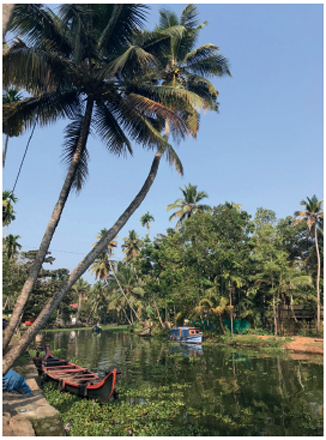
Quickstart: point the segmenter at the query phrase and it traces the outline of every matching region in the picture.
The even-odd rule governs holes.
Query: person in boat
[[[43,375],[42,374],[42,356],[41,358],[40,354],[38,350],[36,353],[36,355],[33,359],[33,361],[37,369],[39,376]]]

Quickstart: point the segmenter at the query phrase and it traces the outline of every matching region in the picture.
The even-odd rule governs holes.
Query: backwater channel
[[[122,330],[104,330],[97,337],[88,330],[46,333],[46,340],[51,350],[62,349],[67,359],[78,359],[79,364],[103,376],[108,366],[116,364],[122,371],[117,386],[120,395],[118,399],[103,406],[103,411],[112,404],[114,408],[128,404],[146,416],[134,425],[133,435],[142,435],[147,432],[146,425],[154,427],[147,431],[149,435],[272,436],[323,436],[323,370],[322,357],[315,356],[308,360],[294,360],[289,354],[272,351],[247,351],[243,349],[233,349],[205,343],[201,346],[191,346],[168,342],[161,338],[146,338],[137,336]],[[157,404],[156,416],[150,416],[152,406]]]

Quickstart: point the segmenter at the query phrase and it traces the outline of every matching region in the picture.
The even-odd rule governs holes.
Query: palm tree
[[[141,224],[143,227],[146,225],[148,232],[148,236],[150,239],[150,222],[155,221],[154,217],[151,215],[150,214],[148,210],[144,215],[140,218]]]
[[[124,242],[122,246],[122,250],[126,255],[125,259],[123,261],[127,262],[131,262],[136,256],[136,255],[140,254],[140,240],[135,230],[131,230],[128,237],[124,238]]]
[[[199,127],[199,115],[196,110],[205,109],[217,110],[213,97],[213,91],[205,78],[197,84],[197,92],[188,90],[181,87],[175,88],[166,86],[162,84],[158,70],[154,64],[155,58],[137,47],[128,48],[119,58],[116,54],[119,47],[119,37],[123,36],[124,42],[128,43],[134,20],[128,19],[135,16],[135,12],[141,5],[129,5],[87,5],[88,11],[98,7],[113,8],[104,14],[100,14],[101,18],[107,17],[113,10],[116,20],[106,21],[104,32],[102,26],[94,26],[95,33],[102,32],[104,37],[99,39],[100,44],[95,48],[95,53],[104,46],[109,48],[105,66],[114,77],[114,85],[112,93],[104,94],[104,98],[112,97],[112,105],[117,114],[121,108],[117,105],[125,98],[126,105],[122,107],[127,111],[126,126],[136,140],[143,145],[155,148],[155,153],[150,170],[144,184],[133,200],[116,222],[109,230],[106,235],[85,257],[71,273],[68,279],[59,289],[42,311],[35,322],[16,345],[6,355],[3,360],[3,375],[7,372],[19,354],[24,350],[35,335],[48,319],[72,286],[82,275],[117,234],[140,205],[146,196],[156,177],[161,158],[165,155],[169,162],[175,166],[178,171],[182,173],[182,164],[172,147],[168,142],[170,130],[177,140],[188,134],[195,138]],[[20,304],[16,311],[21,312],[27,300],[41,266],[44,254],[47,250],[62,211],[61,207],[67,198],[63,197],[49,229],[45,233],[46,240],[44,241],[38,262],[26,283],[20,298],[15,305]],[[192,67],[192,72],[198,71],[203,72],[207,71],[209,76],[220,76],[228,73],[228,69],[212,69],[211,66],[216,65],[218,60],[214,57],[200,67],[200,56]],[[21,81],[38,87],[43,86],[38,77],[36,82],[29,78],[23,81],[20,69],[9,75],[15,64],[10,62],[10,53],[4,53],[4,77],[19,77]],[[87,130],[83,130],[84,136],[78,144],[67,182],[66,189],[70,189],[69,182],[73,181],[79,160],[86,144],[83,140],[87,134]],[[36,35],[40,35],[46,29],[47,36],[52,30],[55,37],[57,33],[50,19],[47,27],[47,15],[42,12],[42,20],[35,14]],[[67,35],[75,36],[76,30],[82,29],[78,24],[77,29],[74,13],[68,21],[69,25],[69,33],[65,31],[60,41],[59,53],[64,55],[63,50],[66,46]],[[55,101],[59,116],[63,114],[60,110],[77,108],[72,105],[78,105],[79,90],[85,90],[77,87],[70,96],[71,107],[65,107],[60,103],[68,101],[60,100]],[[139,61],[145,60],[146,70],[133,63],[126,63],[136,53],[144,54]],[[5,331],[5,336],[3,340],[3,349],[7,346],[13,332],[11,321]],[[63,5],[62,9],[71,8],[79,13],[86,5]],[[67,68],[50,69],[58,73],[59,79],[65,76]],[[40,113],[45,124],[48,106],[44,105]],[[114,92],[123,79],[125,88],[118,91],[118,96],[114,96]],[[118,124],[114,125],[115,131],[121,133],[120,127],[124,120],[121,116]],[[19,5],[18,8],[32,8],[37,11],[38,5]],[[75,49],[84,47],[85,38],[80,44],[74,44]],[[92,20],[86,19],[87,29],[91,28]],[[89,81],[86,86],[93,86],[99,82]],[[156,50],[158,45],[149,45],[148,50],[154,47],[153,54]],[[32,57],[26,60],[35,60],[35,51],[32,51]],[[29,19],[31,14],[28,12],[22,19]],[[224,58],[219,64],[226,66],[227,62]],[[26,28],[23,22],[21,30],[26,34]],[[85,118],[83,128],[88,125],[88,118]],[[117,121],[113,116],[104,120]],[[122,23],[120,19],[123,12],[125,21]],[[50,67],[58,66],[51,60]],[[82,64],[78,61],[77,72]],[[92,92],[90,99],[90,105],[94,96]],[[85,62],[86,66],[91,66],[91,62]],[[112,81],[106,81],[105,84],[111,85]],[[67,67],[73,58],[69,57]],[[175,108],[178,114],[169,110]],[[81,12],[81,18],[78,23],[84,18]],[[120,139],[126,139],[121,134]],[[48,71],[45,77],[49,78]],[[82,32],[77,32],[78,37]],[[66,59],[65,55],[60,60]],[[30,69],[24,69],[28,73]],[[163,136],[161,133],[164,127]],[[49,84],[48,79],[45,84]]]
[[[7,151],[9,139],[9,137],[16,137],[20,135],[23,131],[23,126],[21,123],[18,125],[12,126],[8,126],[4,125],[3,130],[4,134],[6,134],[5,145],[4,144],[3,157],[3,167],[5,166],[5,162]],[[3,104],[10,104],[19,102],[22,100],[23,96],[18,90],[12,87],[11,87],[3,93]]]
[[[213,312],[219,316],[220,326],[223,334],[225,334],[224,326],[223,325],[222,316],[226,309],[228,302],[228,301],[225,297],[221,297],[219,305],[214,309],[213,308]]]
[[[96,261],[93,266],[93,272],[97,273],[100,279],[104,279],[107,282],[110,270],[113,275],[126,301],[135,314],[138,320],[140,320],[139,316],[133,308],[127,297],[125,292],[120,284],[118,279],[113,265],[110,259],[111,255],[113,255],[113,249],[118,246],[116,240],[112,240],[107,247],[106,252],[103,252],[100,257],[101,259],[96,269],[95,267]],[[96,237],[100,240],[104,238],[108,231],[104,227]],[[118,239],[118,236],[114,237]],[[97,245],[95,243],[93,246]]]
[[[22,238],[18,235],[14,235],[10,234],[5,239],[5,247],[7,255],[9,259],[12,259],[14,256],[18,251],[18,249],[20,249],[23,247],[16,241],[20,238]]]
[[[18,200],[18,199],[12,191],[6,190],[4,191],[3,192],[3,224],[4,226],[8,226],[15,218],[13,206]]]
[[[66,178],[40,246],[38,254],[13,311],[12,318],[4,333],[3,348],[7,347],[13,331],[14,322],[21,314],[35,283],[71,189],[80,190],[88,174],[87,164],[88,160],[87,140],[91,129],[97,132],[105,143],[109,152],[120,155],[132,152],[131,139],[147,148],[158,148],[153,165],[154,171],[163,153],[180,167],[180,162],[172,147],[160,133],[164,122],[168,118],[178,136],[183,137],[189,131],[184,121],[162,104],[167,95],[181,102],[183,98],[176,89],[167,91],[162,87],[156,85],[154,90],[144,79],[145,68],[154,68],[155,60],[151,54],[131,44],[133,31],[143,23],[146,7],[139,4],[65,4],[60,6],[60,12],[58,16],[45,6],[33,4],[17,4],[10,23],[10,31],[19,33],[20,37],[3,53],[3,81],[5,86],[24,87],[32,96],[24,99],[19,103],[3,105],[4,123],[13,126],[23,123],[27,128],[37,117],[40,124],[45,125],[67,116],[71,121],[66,128],[64,159],[68,168]],[[141,196],[135,203],[139,205],[151,185],[143,185]],[[127,221],[133,211],[128,209]]]
[[[294,226],[304,221],[307,222],[308,227],[310,231],[314,230],[315,245],[316,249],[317,261],[317,279],[316,283],[317,297],[317,319],[316,328],[317,332],[320,332],[320,271],[321,267],[317,231],[321,224],[323,219],[323,213],[321,207],[323,200],[320,201],[319,202],[315,194],[311,199],[307,196],[307,201],[303,200],[299,203],[305,207],[305,211],[295,211],[294,216],[296,217],[300,216],[301,218],[294,222]]]
[[[169,217],[169,221],[173,220],[174,217],[178,218],[178,221],[176,225],[177,230],[178,226],[187,218],[191,217],[195,213],[199,211],[208,212],[212,209],[207,205],[198,204],[201,200],[208,197],[207,193],[203,191],[197,192],[197,186],[189,183],[187,188],[185,185],[185,189],[180,188],[183,194],[184,198],[176,200],[173,204],[170,204],[166,206],[167,211],[174,209],[178,210]]]
[[[76,325],[78,324],[80,313],[83,298],[88,296],[90,291],[90,285],[87,281],[82,278],[80,278],[73,286],[71,290],[78,295],[78,307],[76,321]]]

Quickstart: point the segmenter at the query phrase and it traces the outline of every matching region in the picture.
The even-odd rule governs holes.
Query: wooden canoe
[[[96,374],[90,371],[86,368],[83,368],[66,360],[57,358],[51,354],[48,344],[45,347],[45,357],[42,362],[43,379],[46,381],[50,381],[56,384],[60,391],[66,391],[84,398],[95,399],[102,403],[104,403],[108,401],[112,395],[116,398],[117,394],[115,390],[116,379],[116,375],[121,373],[120,369],[115,366],[110,366],[107,371],[105,377],[102,379]]]

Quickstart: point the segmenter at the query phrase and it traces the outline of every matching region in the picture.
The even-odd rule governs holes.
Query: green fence
[[[245,333],[248,331],[249,327],[249,321],[245,320],[234,320],[233,323],[233,331],[238,334]],[[231,330],[231,321],[229,320],[223,320],[223,326],[227,326],[230,332]]]

